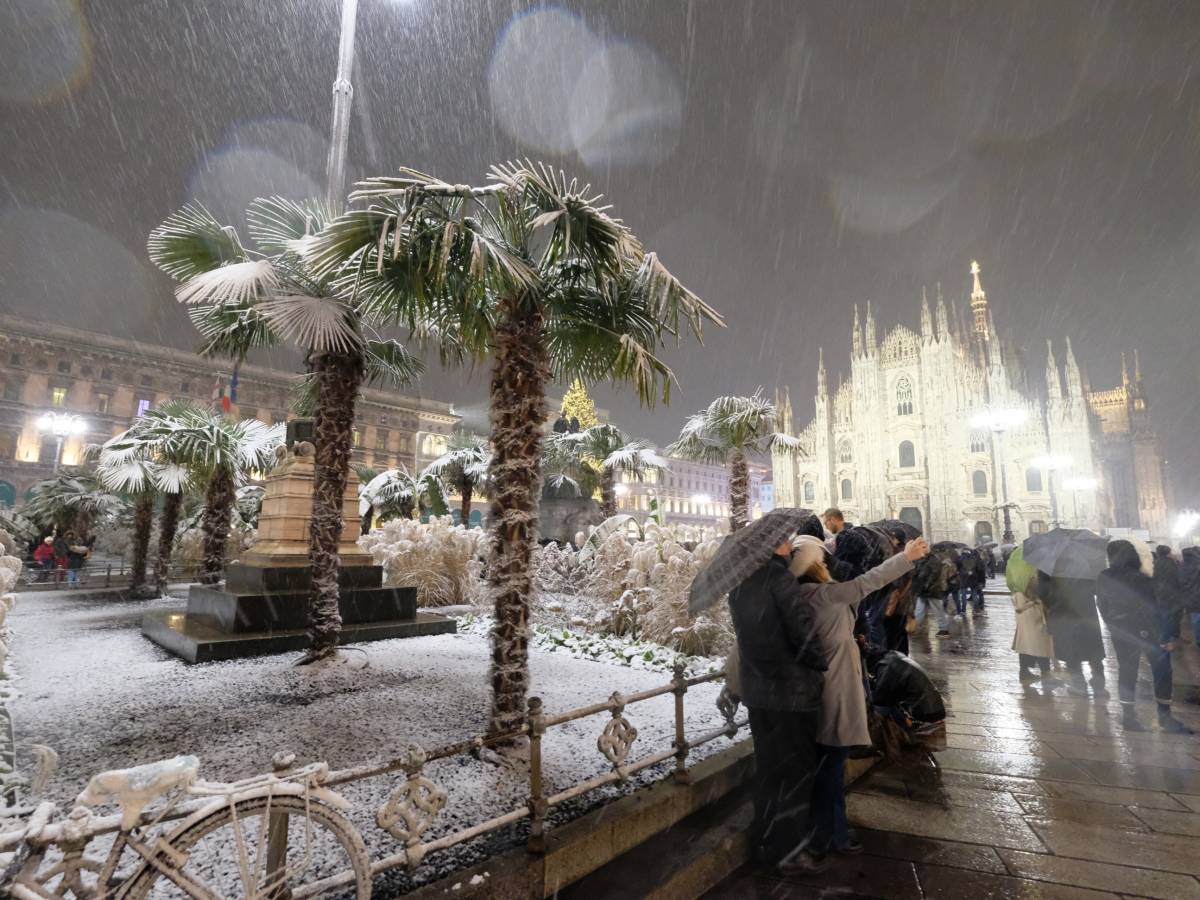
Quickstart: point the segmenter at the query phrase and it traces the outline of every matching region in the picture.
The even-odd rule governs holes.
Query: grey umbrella
[[[1090,580],[1095,579],[1107,566],[1106,551],[1107,539],[1086,529],[1055,528],[1045,533],[1033,535],[1025,540],[1022,545],[1024,561],[1050,576]]]
[[[760,568],[770,559],[776,546],[799,532],[812,532],[816,518],[811,510],[795,508],[775,509],[725,538],[712,561],[696,575],[690,588],[688,608],[691,615],[696,615],[716,603]]]

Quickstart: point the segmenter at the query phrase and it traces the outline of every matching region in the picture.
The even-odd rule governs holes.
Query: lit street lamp
[[[1174,537],[1178,539],[1183,539],[1192,533],[1200,523],[1200,514],[1193,509],[1182,510],[1177,516],[1173,528]]]
[[[998,408],[987,406],[970,420],[971,427],[978,429],[987,429],[993,432],[996,438],[993,443],[994,463],[999,469],[1001,484],[1001,507],[1003,511],[1004,531],[1002,538],[1003,543],[1010,544],[1015,542],[1015,537],[1012,531],[1010,507],[1008,499],[1006,475],[1003,456],[1003,435],[1006,430],[1023,424],[1027,417],[1025,410],[1018,408]]]
[[[1076,527],[1081,527],[1078,508],[1078,495],[1080,491],[1091,490],[1095,490],[1099,484],[1098,480],[1092,477],[1082,476],[1077,476],[1067,479],[1064,483],[1064,487],[1072,491],[1073,497],[1073,519]]]
[[[68,436],[81,434],[85,432],[87,427],[86,423],[81,417],[69,414],[47,413],[38,420],[37,426],[39,431],[53,433],[57,439],[53,470],[56,474],[60,467],[64,442]]]
[[[1052,528],[1060,525],[1057,495],[1055,489],[1054,472],[1071,468],[1074,463],[1073,457],[1067,454],[1055,454],[1049,453],[1031,460],[1034,466],[1047,470],[1048,476],[1048,487],[1051,503]]]

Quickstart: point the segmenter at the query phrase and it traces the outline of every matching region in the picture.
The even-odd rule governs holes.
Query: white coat
[[[1048,630],[1044,605],[1036,595],[1019,592],[1012,592],[1011,597],[1015,612],[1016,626],[1012,648],[1014,652],[1036,657],[1055,658],[1053,638]]]

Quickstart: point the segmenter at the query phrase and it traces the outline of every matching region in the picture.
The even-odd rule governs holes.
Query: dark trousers
[[[1171,655],[1157,644],[1132,637],[1113,638],[1118,665],[1118,695],[1121,703],[1130,704],[1135,701],[1135,691],[1141,659],[1144,654],[1149,663],[1153,680],[1155,699],[1160,703],[1169,704],[1172,698],[1173,673]]]
[[[831,850],[844,850],[850,841],[845,798],[845,767],[850,748],[818,745],[819,759],[813,793],[813,809],[814,833],[811,843],[812,849],[819,853]]]
[[[1035,666],[1039,668],[1043,677],[1049,675],[1050,671],[1050,660],[1046,657],[1041,657],[1029,655],[1022,653],[1019,656],[1019,666],[1022,671],[1026,671],[1031,669]]]
[[[895,650],[905,655],[909,654],[909,636],[906,628],[907,616],[902,614],[901,615],[885,616],[883,620],[887,650]]]
[[[970,585],[962,588],[958,609],[960,614],[965,612],[968,601],[972,601],[974,610],[977,611],[983,609],[984,605],[982,586],[978,585]]]
[[[796,712],[768,709],[750,708],[749,719],[755,748],[754,821],[751,827],[752,845],[763,861],[778,861],[811,836],[812,829],[811,802],[818,760],[816,739],[819,711]]]

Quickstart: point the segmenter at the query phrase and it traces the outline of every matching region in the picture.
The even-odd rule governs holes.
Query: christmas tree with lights
[[[583,430],[599,424],[594,401],[590,397],[584,384],[580,379],[576,379],[571,384],[563,399],[559,415],[571,425],[572,430],[576,430],[576,422],[579,430]]]

